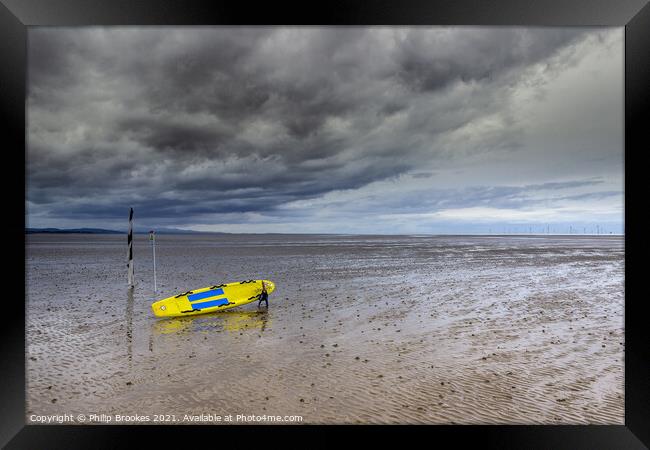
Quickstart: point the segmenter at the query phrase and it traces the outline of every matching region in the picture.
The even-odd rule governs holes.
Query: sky
[[[624,194],[624,103],[623,28],[416,27],[29,27],[28,36],[27,155],[26,217],[27,227],[127,229],[128,209],[134,207],[136,226],[144,228],[178,228],[200,231],[259,233],[442,234],[556,232],[623,232]]]

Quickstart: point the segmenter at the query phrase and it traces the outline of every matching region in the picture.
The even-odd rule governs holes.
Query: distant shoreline
[[[584,234],[552,233],[548,234],[544,233],[513,233],[509,234],[499,233],[490,234],[486,233],[481,234],[477,233],[457,234],[424,234],[420,233],[414,234],[361,234],[339,233],[240,233],[218,232],[166,229],[154,231],[160,235],[239,235],[243,234],[252,235],[316,235],[321,236],[325,235],[338,236],[402,236],[423,237],[444,236],[448,237],[459,236],[469,237],[473,236],[480,237],[579,237],[595,237],[599,236],[608,237],[624,237],[625,235],[621,233],[597,234]],[[88,234],[111,235],[126,235],[127,231],[121,231],[102,229],[83,228],[75,229],[41,228],[25,228],[25,234]],[[150,231],[136,230],[133,234],[148,234]]]

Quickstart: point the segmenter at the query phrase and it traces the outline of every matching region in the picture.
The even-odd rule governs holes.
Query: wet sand
[[[146,235],[135,236],[136,287],[132,297],[126,289],[126,236],[74,235],[27,235],[27,422],[32,414],[134,414],[301,415],[304,423],[549,424],[624,424],[624,242],[622,237],[591,236],[483,237],[222,235],[210,236],[157,236],[158,299],[194,288],[236,280],[268,278],[277,284],[266,311],[255,303],[220,313],[177,319],[156,319],[149,310],[153,297],[151,250]]]

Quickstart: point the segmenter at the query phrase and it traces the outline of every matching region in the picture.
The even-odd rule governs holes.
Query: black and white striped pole
[[[135,286],[134,281],[133,251],[132,247],[133,243],[133,208],[130,208],[129,218],[128,241],[128,250],[127,254],[128,262],[128,286],[131,290]]]
[[[155,231],[151,230],[150,233],[150,240],[152,244],[153,260],[153,269],[154,291],[154,295],[155,295],[157,291],[156,274],[156,266],[155,245]]]

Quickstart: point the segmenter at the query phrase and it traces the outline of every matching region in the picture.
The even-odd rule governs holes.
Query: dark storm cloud
[[[509,91],[529,65],[543,62],[584,38],[585,30],[494,28],[380,28],[107,28],[61,29],[37,28],[29,30],[28,167],[28,199],[31,206],[49,217],[123,219],[125,207],[133,205],[142,216],[180,224],[201,222],[204,214],[271,211],[293,201],[320,196],[328,192],[357,188],[420,168],[423,162],[447,161],[482,152],[518,149],[521,132],[514,127],[507,107]],[[498,111],[505,128],[497,134],[485,133],[473,148],[446,147],[444,136]],[[489,188],[471,192],[475,203],[494,194]],[[436,175],[424,170],[413,175],[422,180]],[[549,62],[545,70],[555,70]]]
[[[130,117],[116,123],[115,128],[118,135],[138,142],[148,148],[154,149],[160,153],[188,153],[210,155],[214,157],[220,156],[221,147],[231,136],[227,133],[208,127],[190,124],[181,124],[166,120],[157,119],[150,117],[135,118]]]
[[[410,33],[400,44],[397,56],[400,63],[398,73],[409,86],[424,91],[434,91],[460,79],[464,82],[490,80],[497,78],[503,72],[511,68],[529,64],[546,58],[576,37],[576,31],[569,29],[558,29],[551,33],[546,29],[519,29],[499,30],[489,29],[470,33],[463,39],[459,39],[455,33],[430,34],[426,33]]]

